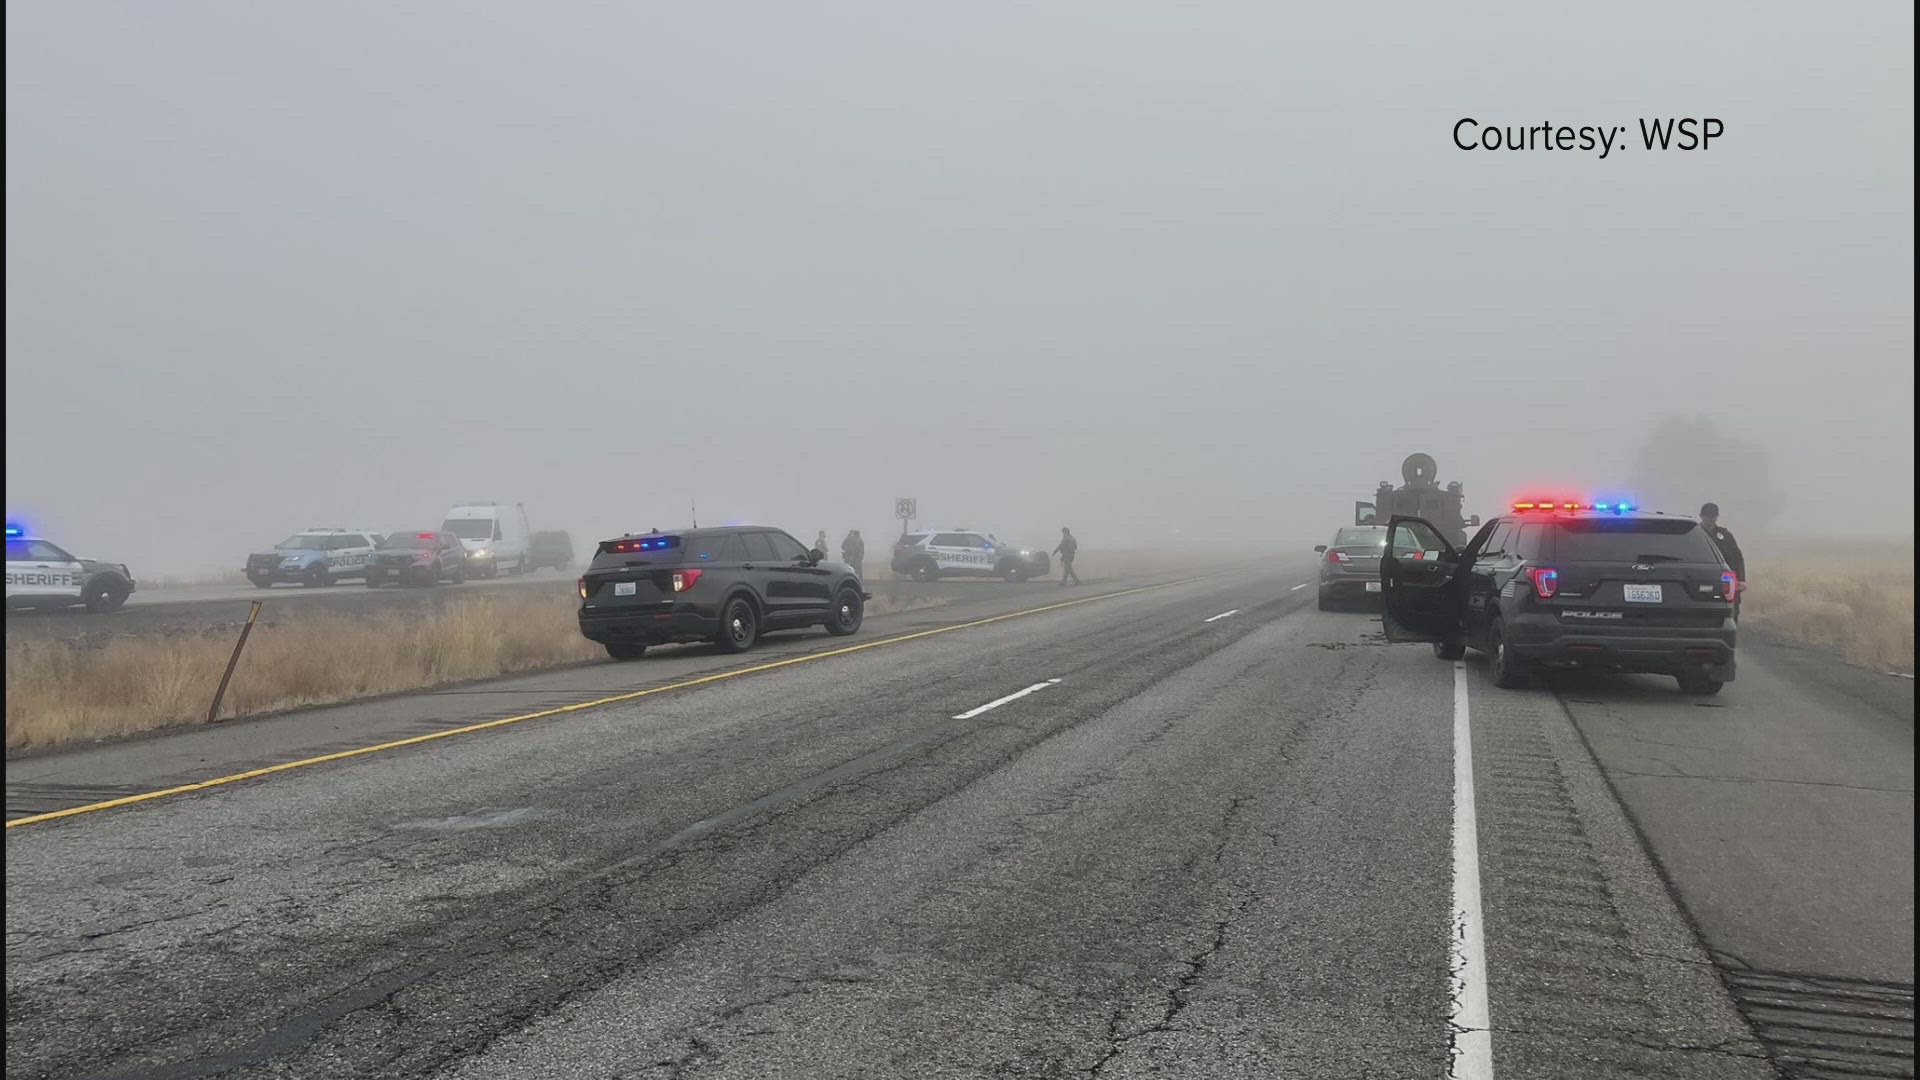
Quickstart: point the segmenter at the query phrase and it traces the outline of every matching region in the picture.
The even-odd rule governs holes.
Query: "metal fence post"
[[[217,715],[232,676],[237,667],[242,652],[262,606],[262,601],[252,601],[249,614],[218,687],[207,717],[207,722],[211,724],[216,721]]]

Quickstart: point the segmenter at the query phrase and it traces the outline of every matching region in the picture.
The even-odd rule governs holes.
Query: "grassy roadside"
[[[602,658],[602,648],[580,637],[575,620],[577,601],[567,596],[489,593],[465,598],[434,611],[318,616],[257,626],[223,704],[221,720],[304,706],[328,704]],[[55,639],[9,638],[6,645],[6,745],[9,750],[44,748],[202,722],[236,637],[223,631],[124,638],[97,645]],[[938,599],[903,600],[882,595],[868,605],[870,615],[940,604]]]
[[[1752,628],[1833,650],[1854,664],[1884,671],[1914,673],[1914,548],[1911,541],[1833,543],[1805,541],[1759,541],[1746,554],[1752,582],[1742,601],[1742,622]]]

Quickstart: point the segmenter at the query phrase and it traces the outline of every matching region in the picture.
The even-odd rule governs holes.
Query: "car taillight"
[[[577,589],[579,594],[582,599],[588,598],[590,594],[587,585],[587,579],[583,576],[577,580]]]
[[[1347,554],[1341,551],[1329,549],[1326,556],[1326,561],[1330,563],[1340,563],[1349,561]]]
[[[1739,586],[1737,575],[1732,572],[1723,572],[1721,579],[1723,586],[1723,598],[1731,601],[1737,598]]]
[[[1527,572],[1537,597],[1544,599],[1553,597],[1558,589],[1558,579],[1557,570],[1552,568],[1536,567],[1530,567]]]
[[[702,575],[704,571],[700,569],[675,570],[672,575],[672,591],[677,592],[684,592],[692,589]]]

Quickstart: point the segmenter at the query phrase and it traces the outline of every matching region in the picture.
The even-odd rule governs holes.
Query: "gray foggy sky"
[[[1654,423],[1694,412],[1774,448],[1781,532],[1912,531],[1912,5],[1381,6],[1125,3],[898,5],[94,3],[42,0],[7,6],[7,512],[82,553],[123,558],[148,575],[238,567],[245,552],[308,525],[419,528],[457,500],[524,501],[535,524],[593,537],[703,517],[885,536],[895,495],[917,495],[929,518],[1039,542],[1071,523],[1090,549],[1186,536],[1244,548],[1314,544],[1412,450],[1431,452],[1482,514],[1538,479],[1574,488],[1617,482]],[[1461,152],[1449,132],[1463,115],[1489,123],[1627,126],[1624,152]],[[1718,116],[1726,133],[1704,154],[1642,150],[1639,117]]]

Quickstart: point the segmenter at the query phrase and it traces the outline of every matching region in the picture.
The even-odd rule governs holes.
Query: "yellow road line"
[[[1048,605],[771,662],[739,670],[717,673],[666,685],[510,717],[486,721],[393,741],[307,758],[188,784],[9,820],[4,823],[9,828],[99,811],[262,777],[267,775],[527,721],[597,707],[758,673],[804,662],[823,659],[1107,599],[1111,599],[1200,580],[1194,577]]]

